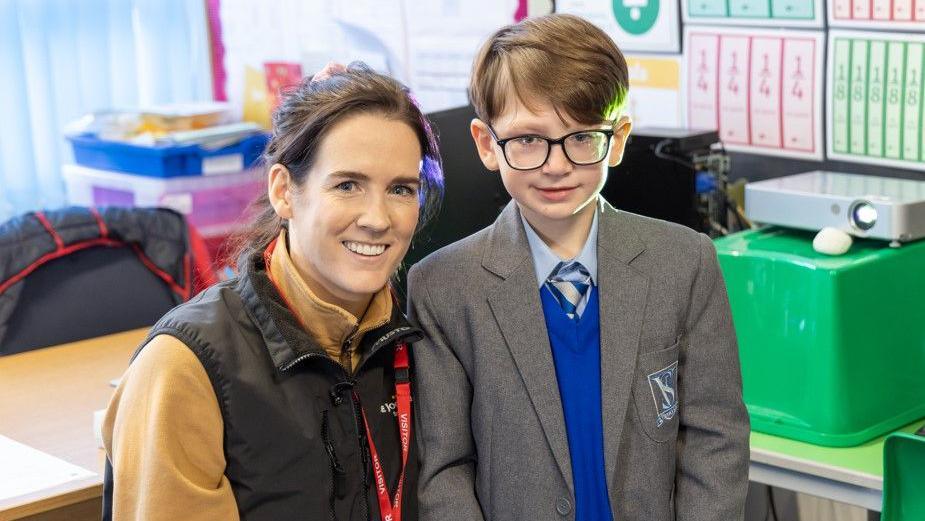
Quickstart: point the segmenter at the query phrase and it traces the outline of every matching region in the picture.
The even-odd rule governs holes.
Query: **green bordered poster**
[[[829,85],[826,122],[827,126],[827,154],[829,158],[912,169],[925,170],[925,137],[922,130],[923,112],[923,89],[922,74],[925,69],[925,34],[873,32],[860,32],[833,30],[829,31],[827,83]]]
[[[676,53],[680,51],[680,18],[677,0],[556,0],[555,11],[580,16],[590,21],[605,31],[619,46],[621,50],[631,52],[655,52]]]
[[[682,0],[682,12],[684,22],[693,24],[748,25],[783,27],[806,27],[821,28],[824,22],[823,9],[824,0]]]

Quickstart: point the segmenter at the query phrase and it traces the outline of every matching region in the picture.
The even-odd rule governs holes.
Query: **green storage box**
[[[925,437],[906,433],[896,433],[889,436],[884,442],[884,483],[882,521],[918,521],[925,520],[925,496],[922,492],[925,488]]]
[[[813,233],[773,227],[737,233],[715,241],[729,296],[739,344],[745,400],[754,430],[825,446],[848,446],[860,444],[925,416],[925,239],[892,249],[883,241],[857,240],[845,255],[833,257],[815,252],[812,247]]]

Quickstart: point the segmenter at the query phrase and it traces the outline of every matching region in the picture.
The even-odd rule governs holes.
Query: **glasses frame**
[[[577,166],[587,166],[597,164],[603,161],[607,158],[607,153],[600,159],[596,161],[585,163],[580,163],[573,160],[569,155],[564,144],[565,140],[574,135],[591,132],[599,132],[604,133],[607,137],[607,144],[606,146],[608,151],[615,133],[613,129],[588,129],[572,132],[557,139],[554,139],[535,134],[527,134],[519,135],[503,139],[499,139],[491,125],[485,123],[496,144],[501,148],[505,161],[511,169],[522,171],[528,171],[540,168],[547,163],[552,149],[553,145],[560,145],[564,155],[571,163]],[[524,137],[531,137],[541,139],[547,143],[547,151],[544,160],[535,167],[529,168],[521,168],[513,166],[507,156],[506,143]]]

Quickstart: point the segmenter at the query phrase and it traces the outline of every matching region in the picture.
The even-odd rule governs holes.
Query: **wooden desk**
[[[96,473],[93,477],[71,482],[28,495],[0,501],[0,520],[21,519],[100,519],[104,460],[104,451],[98,448],[93,431],[93,412],[106,407],[114,390],[108,383],[122,374],[127,367],[131,355],[147,333],[148,328],[144,328],[97,338],[0,358],[0,434]]]

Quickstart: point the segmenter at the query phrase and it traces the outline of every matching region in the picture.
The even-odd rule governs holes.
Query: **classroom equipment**
[[[884,446],[884,485],[882,521],[916,521],[925,519],[925,496],[921,493],[925,485],[925,437],[917,434],[897,433],[887,437]]]
[[[925,182],[920,181],[821,171],[816,171],[750,183],[746,187],[746,214],[753,221],[815,231],[827,226],[841,229],[855,236],[895,241],[894,245],[925,237]]]
[[[745,399],[754,430],[825,446],[849,446],[859,444],[925,416],[925,379],[918,376],[925,373],[925,308],[920,301],[925,289],[925,241],[911,242],[894,249],[885,241],[858,238],[844,256],[831,256],[816,252],[811,244],[815,233],[773,226],[720,237],[715,243],[726,284],[738,338]]]
[[[604,198],[616,208],[685,225],[699,231],[709,231],[709,222],[715,218],[726,222],[721,216],[725,211],[724,198],[717,200],[708,194],[713,193],[722,195],[728,163],[725,153],[719,150],[714,151],[710,148],[720,140],[716,130],[679,129],[650,127],[635,129],[628,139],[621,164],[609,170],[607,181],[602,191]],[[708,176],[709,187],[698,186],[707,178],[700,174]],[[701,188],[706,199],[701,201]]]
[[[83,134],[66,136],[72,144],[76,163],[86,167],[154,177],[166,178],[184,176],[205,176],[238,172],[256,165],[260,158],[269,138],[268,134],[256,133],[233,144],[215,149],[208,148],[198,144],[162,144],[142,145],[116,141],[103,140],[91,134]]]
[[[83,206],[168,207],[185,215],[204,237],[214,237],[228,235],[239,222],[250,204],[262,192],[264,185],[262,172],[255,169],[240,171],[236,173],[214,176],[191,176],[163,178],[141,176],[95,169],[76,165],[64,165],[63,171],[69,203]]]

